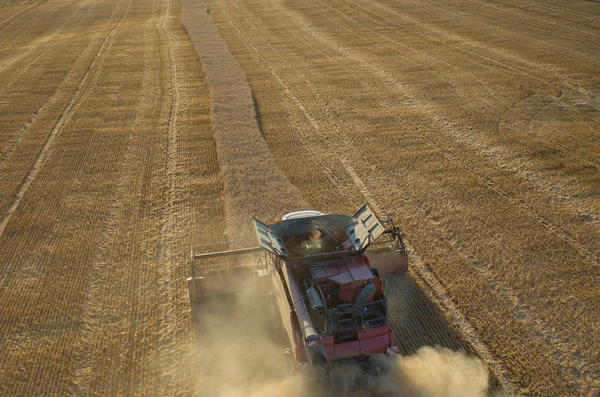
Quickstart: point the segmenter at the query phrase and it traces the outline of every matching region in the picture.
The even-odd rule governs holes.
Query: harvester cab
[[[201,322],[202,314],[196,307],[205,299],[233,293],[251,280],[262,291],[268,291],[271,327],[282,334],[293,360],[293,370],[306,372],[311,377],[326,378],[336,393],[363,387],[365,377],[372,378],[384,367],[385,358],[398,352],[389,320],[388,305],[388,284],[381,276],[392,273],[405,273],[408,265],[407,253],[399,230],[391,220],[380,221],[365,204],[352,216],[336,214],[327,215],[314,211],[300,211],[283,216],[281,221],[268,225],[256,219],[252,219],[258,242],[256,247],[204,253],[193,252],[194,262],[220,257],[243,256],[254,253],[257,266],[225,265],[193,266],[193,276],[187,281],[194,320]],[[348,379],[349,368],[353,375]]]

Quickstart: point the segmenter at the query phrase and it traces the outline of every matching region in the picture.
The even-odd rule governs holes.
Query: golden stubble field
[[[412,251],[410,277],[392,278],[393,322],[399,346],[409,355],[421,347],[437,345],[476,354],[488,365],[493,384],[500,383],[510,392],[535,395],[594,395],[600,391],[600,310],[600,111],[600,6],[596,3],[528,0],[415,2],[337,0],[297,2],[283,0],[183,2],[185,31],[178,0],[44,0],[0,3],[0,395],[132,395],[195,394],[201,384],[184,280],[189,274],[189,248],[194,244],[243,236],[247,229],[236,225],[253,215],[267,221],[285,211],[305,206],[327,212],[351,213],[365,201],[381,215],[390,214],[403,229]]]
[[[193,239],[223,238],[221,193],[222,189],[210,123],[210,98],[193,47],[181,25],[179,1],[99,0],[95,1],[46,1],[0,4],[0,25],[0,395],[164,395],[193,392],[196,372],[189,364],[193,344],[185,279],[189,274],[189,251]],[[199,227],[210,220],[211,228]]]
[[[414,254],[411,278],[421,284],[459,331],[519,393],[544,395],[593,395],[600,389],[600,347],[597,335],[600,270],[600,115],[599,111],[600,9],[594,2],[488,1],[435,2],[352,1],[298,2],[282,0],[243,2],[208,0],[206,5],[233,53],[245,71],[255,96],[265,138],[291,183],[295,184],[313,207],[324,210],[349,212],[365,199],[381,213],[390,213],[404,230]]]

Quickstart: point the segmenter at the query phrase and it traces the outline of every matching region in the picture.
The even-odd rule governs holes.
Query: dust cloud
[[[197,367],[200,372],[199,396],[238,397],[281,396],[298,397],[305,396],[301,377],[286,377],[286,364],[294,362],[284,350],[288,347],[284,342],[282,332],[273,332],[273,315],[269,300],[270,283],[257,284],[252,280],[248,280],[248,286],[234,296],[223,296],[207,299],[197,309],[197,320],[195,325],[197,330],[196,356],[198,360]]]
[[[414,355],[399,358],[383,381],[377,386],[379,396],[420,397],[450,397],[454,396],[469,397],[483,397],[488,395],[489,376],[486,367],[479,358],[445,348],[437,347],[422,347]]]
[[[271,281],[262,284],[248,279],[248,284],[236,296],[221,296],[207,299],[197,307],[196,316],[197,341],[196,346],[197,369],[200,381],[197,395],[220,397],[291,397],[316,396],[315,390],[298,375],[290,376],[294,360],[285,350],[289,346],[283,330],[273,330],[274,321],[280,321],[278,312],[273,313],[270,301]],[[369,389],[353,395],[384,397],[396,396],[401,397],[482,397],[488,395],[489,378],[486,366],[479,358],[440,347],[422,347],[416,354],[397,358],[387,375],[369,383]]]

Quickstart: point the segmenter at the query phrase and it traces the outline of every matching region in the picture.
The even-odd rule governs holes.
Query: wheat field
[[[189,275],[189,250],[194,238],[223,238],[222,186],[210,124],[210,98],[191,43],[180,22],[180,3],[176,1],[50,1],[19,5],[3,4],[0,20],[1,141],[0,306],[0,395],[162,395],[193,392],[195,373],[189,364],[192,342],[185,278]],[[199,227],[208,222],[213,228]]]
[[[0,395],[202,395],[202,381],[189,311],[185,279],[190,275],[189,250],[193,245],[249,236],[251,215],[268,222],[287,211],[310,208],[326,212],[351,213],[364,203],[401,226],[412,256],[409,275],[390,277],[392,323],[400,349],[408,356],[429,345],[469,352],[483,361],[490,374],[490,385],[512,395],[597,395],[600,391],[600,153],[600,7],[595,1],[522,0],[398,1],[182,0],[0,0]]]
[[[598,156],[600,149],[598,101],[599,28],[597,4],[586,2],[566,5],[559,2],[515,1],[496,2],[474,1],[425,3],[380,1],[366,3],[351,1],[316,2],[262,1],[247,3],[210,0],[208,6],[236,58],[244,68],[256,97],[266,139],[292,183],[296,184],[314,207],[347,212],[363,199],[392,215],[402,227],[413,251],[412,279],[427,285],[449,320],[463,319],[465,338],[484,344],[481,352],[494,360],[500,373],[519,393],[542,395],[595,395],[599,387],[598,311],[594,309],[598,299],[600,180]]]

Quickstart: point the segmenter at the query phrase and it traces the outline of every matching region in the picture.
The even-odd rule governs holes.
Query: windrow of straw
[[[182,23],[190,36],[205,74],[211,97],[211,119],[218,157],[224,184],[224,199],[227,224],[227,236],[229,240],[252,237],[250,217],[270,221],[283,213],[307,207],[306,202],[297,188],[291,184],[281,171],[261,133],[257,120],[252,93],[244,72],[230,52],[203,1],[182,0]]]

